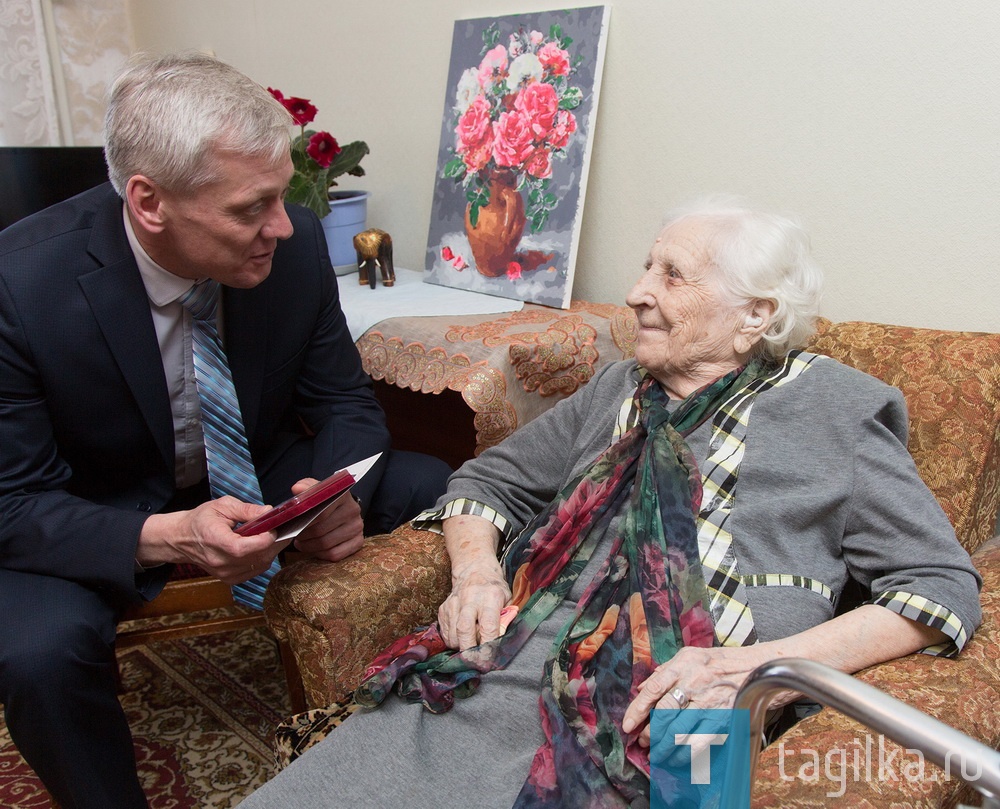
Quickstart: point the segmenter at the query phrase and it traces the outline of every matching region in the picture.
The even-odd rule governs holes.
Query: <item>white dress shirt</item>
[[[194,285],[194,281],[177,276],[161,267],[150,258],[136,236],[124,204],[123,213],[126,233],[146,290],[163,365],[172,415],[175,452],[175,481],[179,489],[198,484],[206,475],[205,452],[201,421],[201,408],[197,390],[191,350],[191,316],[178,301]]]

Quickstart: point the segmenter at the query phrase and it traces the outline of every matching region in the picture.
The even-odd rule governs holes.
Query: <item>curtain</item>
[[[107,84],[132,50],[124,0],[0,0],[0,145],[100,145]]]

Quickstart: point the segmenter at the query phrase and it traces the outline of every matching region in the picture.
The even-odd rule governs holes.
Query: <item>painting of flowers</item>
[[[455,22],[426,258],[427,282],[564,308],[569,306],[579,238],[610,6],[597,6]]]

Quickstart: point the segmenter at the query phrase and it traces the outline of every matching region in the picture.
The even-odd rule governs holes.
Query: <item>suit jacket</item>
[[[120,597],[152,596],[165,575],[135,576],[134,557],[140,529],[149,513],[161,510],[174,495],[174,443],[169,397],[145,288],[126,237],[120,199],[107,183],[25,219],[0,233],[0,567],[72,579]],[[318,219],[304,208],[286,207],[296,233],[277,247],[270,276],[254,289],[223,288],[226,347],[251,450],[266,502],[276,503],[288,496],[292,482],[309,475],[322,478],[342,466],[389,448],[389,434],[340,308],[337,284]],[[385,457],[354,489],[367,505],[381,474]]]

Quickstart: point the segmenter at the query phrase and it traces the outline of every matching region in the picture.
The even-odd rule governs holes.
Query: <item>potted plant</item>
[[[281,91],[268,87],[270,94],[287,109],[301,132],[291,142],[291,154],[294,170],[286,197],[287,201],[311,209],[323,222],[333,265],[339,272],[356,270],[356,258],[353,247],[353,235],[365,229],[367,191],[333,191],[342,175],[365,176],[361,161],[370,151],[365,141],[355,141],[341,145],[331,133],[305,128],[315,120],[318,110],[308,99],[284,96]]]

